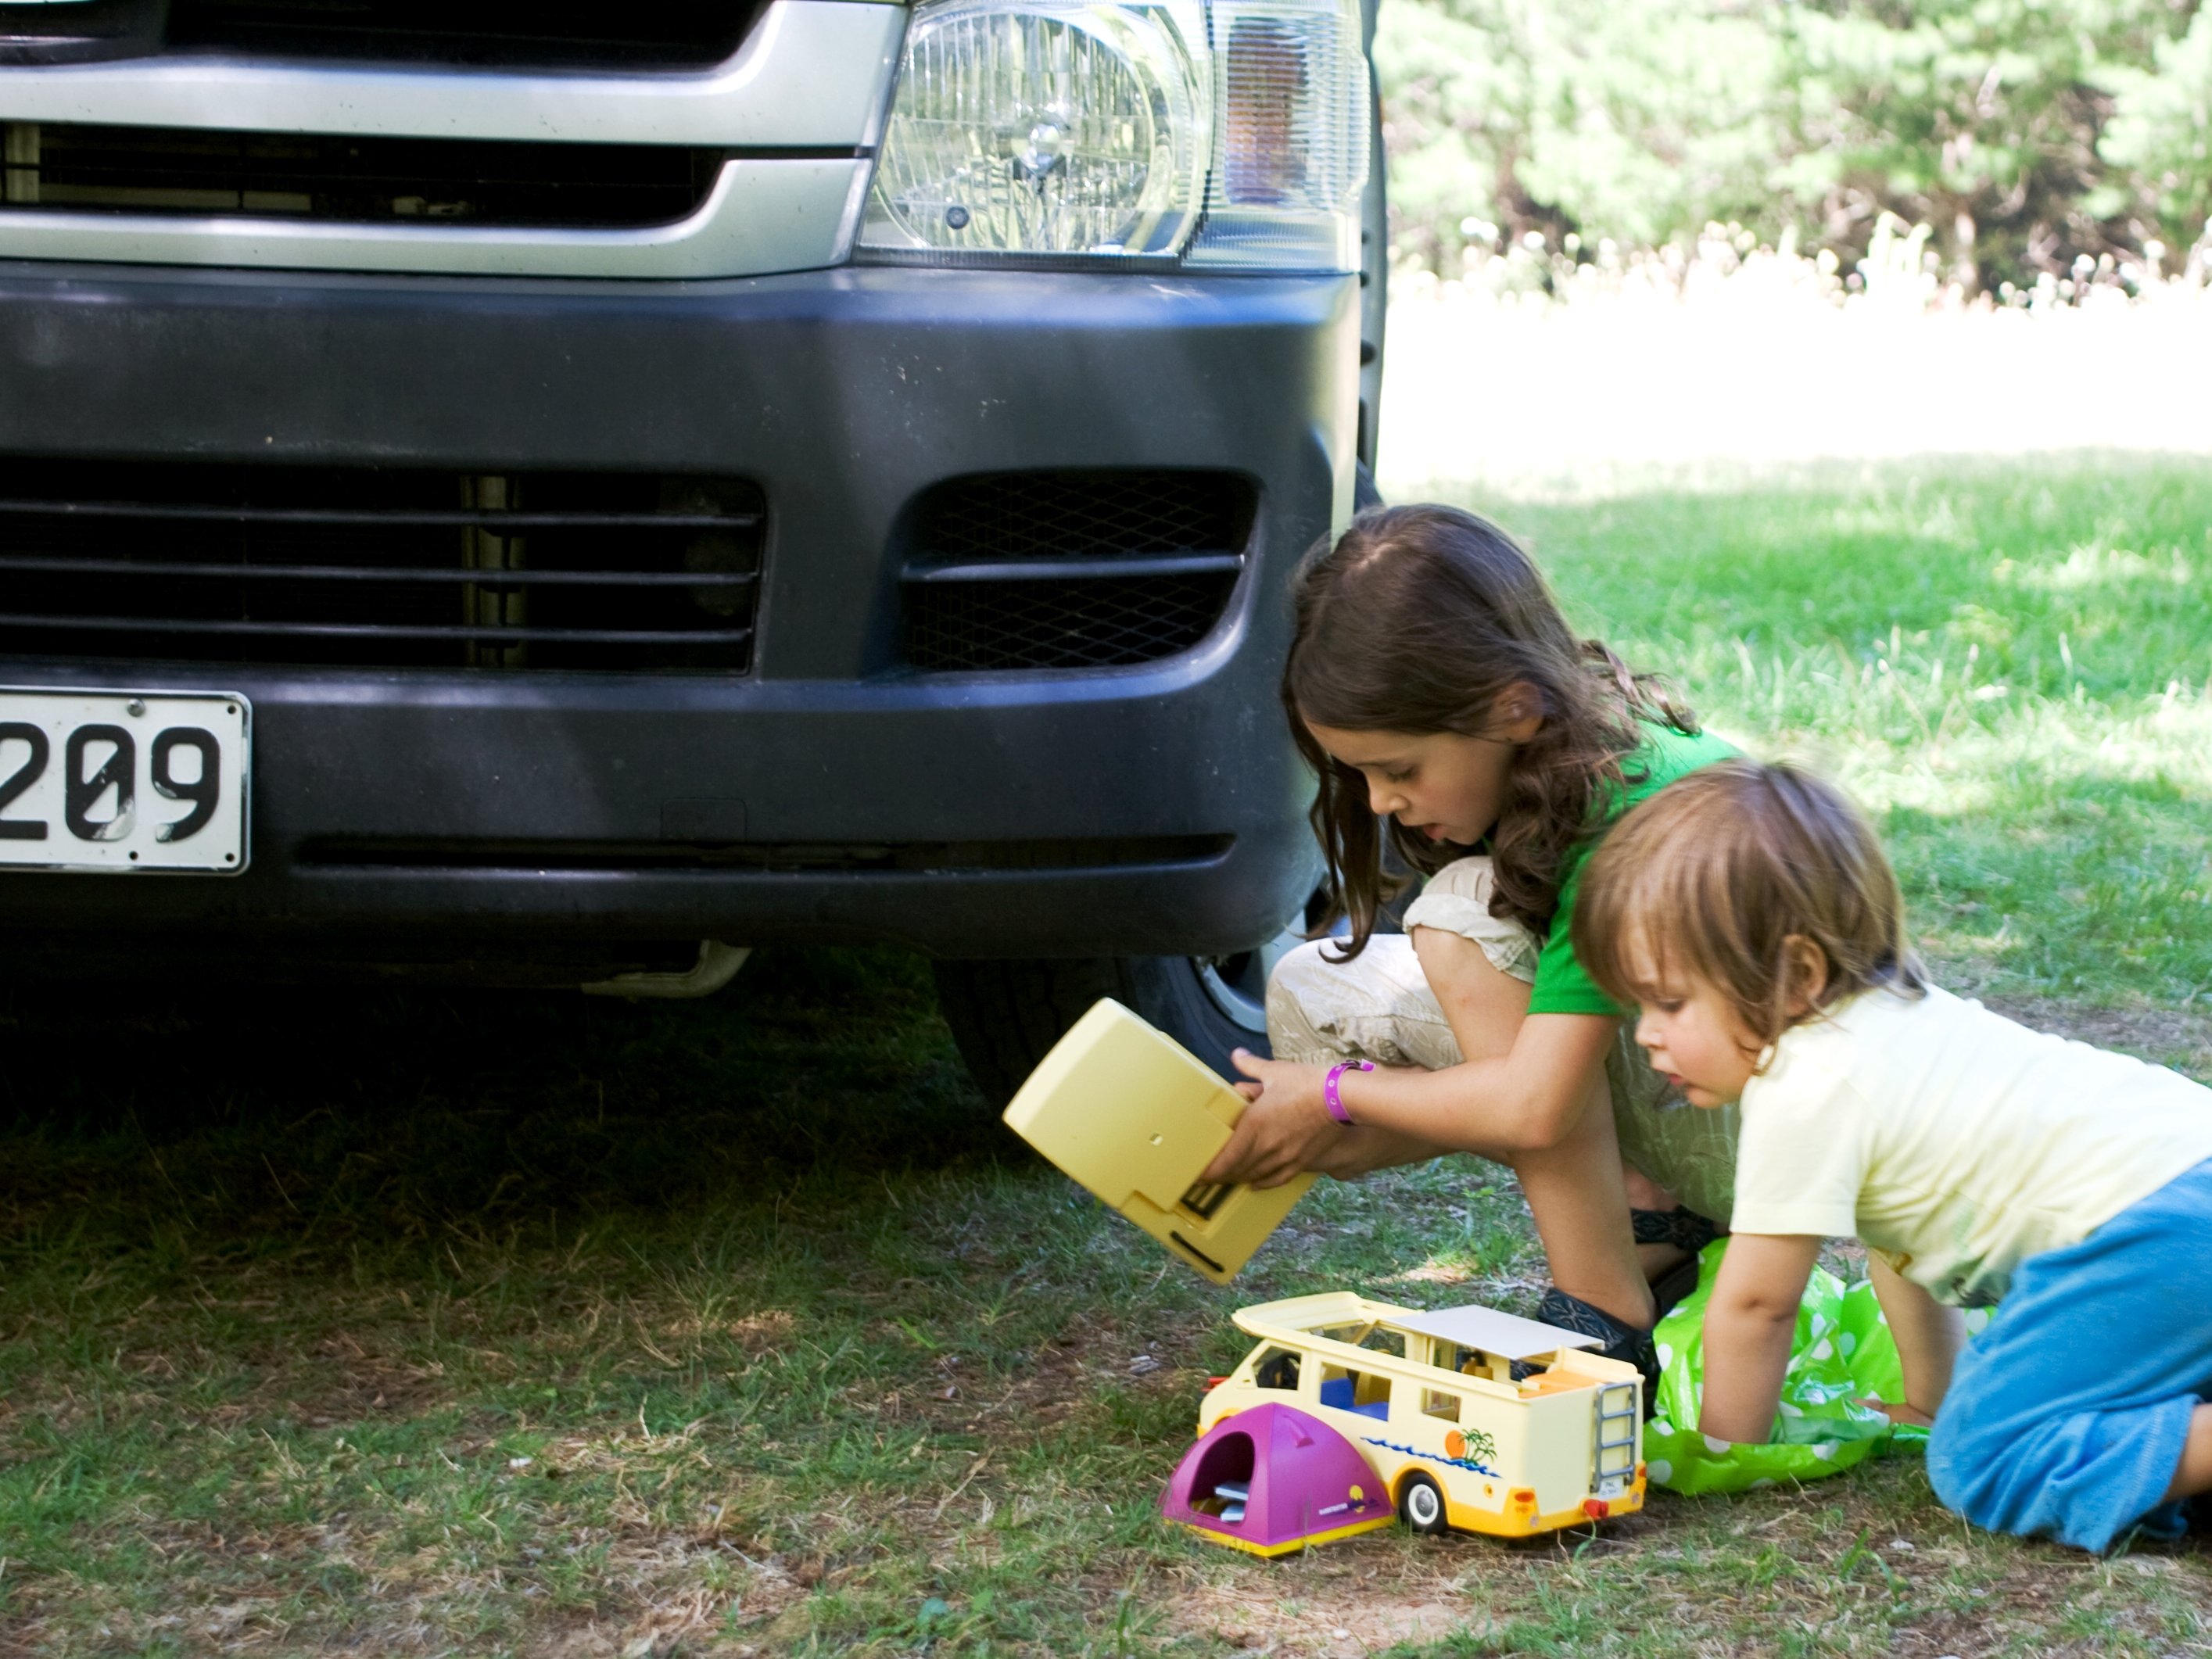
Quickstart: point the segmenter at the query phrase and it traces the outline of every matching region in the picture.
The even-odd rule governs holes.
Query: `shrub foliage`
[[[1526,240],[1647,246],[1689,239],[1712,221],[1835,251],[1847,264],[1863,254],[1884,212],[1929,227],[1940,268],[1969,293],[2149,253],[2152,264],[2196,249],[2212,206],[2212,18],[2189,0],[1387,0],[1376,40],[1400,256],[1449,272],[1465,249]]]

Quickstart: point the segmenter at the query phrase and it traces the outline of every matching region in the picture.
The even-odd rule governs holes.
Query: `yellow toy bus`
[[[1424,1313],[1346,1291],[1309,1296],[1246,1307],[1233,1317],[1258,1346],[1203,1399],[1197,1426],[1201,1441],[1221,1419],[1271,1402],[1292,1407],[1333,1428],[1364,1456],[1401,1517],[1418,1532],[1456,1530],[1521,1537],[1641,1510],[1646,1486],[1641,1449],[1643,1378],[1632,1365],[1583,1352],[1595,1340],[1476,1304]],[[1199,1492],[1193,1522],[1209,1533],[1206,1497]]]

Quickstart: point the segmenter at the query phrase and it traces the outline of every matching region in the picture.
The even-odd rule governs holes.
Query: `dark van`
[[[362,973],[696,995],[770,942],[898,941],[935,958],[946,1012],[985,1088],[1002,1091],[1097,994],[1115,993],[1210,1057],[1257,1036],[1267,951],[1301,915],[1317,871],[1275,691],[1292,562],[1350,513],[1375,436],[1383,288],[1379,146],[1359,0],[668,0],[630,8],[563,0],[0,0],[0,917],[18,973]]]

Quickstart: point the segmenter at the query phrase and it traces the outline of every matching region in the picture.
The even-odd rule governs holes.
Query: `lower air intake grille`
[[[1012,473],[957,481],[932,492],[915,514],[916,550],[905,575],[908,657],[915,667],[937,672],[1089,668],[1134,665],[1176,654],[1200,644],[1224,614],[1241,574],[1256,501],[1249,482],[1230,473],[1158,471]]]
[[[1097,667],[1144,663],[1187,650],[1203,639],[1220,615],[1236,580],[1233,572],[1133,578],[933,585],[921,588],[911,601],[911,654],[916,666],[938,671]]]
[[[722,150],[675,146],[552,143],[14,123],[6,125],[4,210],[94,211],[119,214],[252,216],[353,223],[414,222],[568,228],[638,228],[681,221],[702,205],[724,163]]]
[[[1250,527],[1252,494],[1249,485],[1231,474],[1158,471],[1116,472],[1029,472],[958,480],[933,492],[921,510],[921,537],[927,554],[944,559],[1052,559],[1240,550]]]
[[[0,654],[398,668],[744,673],[750,665],[765,507],[756,486],[732,480],[616,474],[498,474],[185,465],[139,465],[20,460],[0,461]]]

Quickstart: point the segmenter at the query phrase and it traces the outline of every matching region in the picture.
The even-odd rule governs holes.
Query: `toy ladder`
[[[1608,1496],[1626,1489],[1633,1480],[1638,1407],[1637,1386],[1632,1382],[1605,1385],[1598,1390],[1595,1424],[1595,1483],[1599,1492]]]

